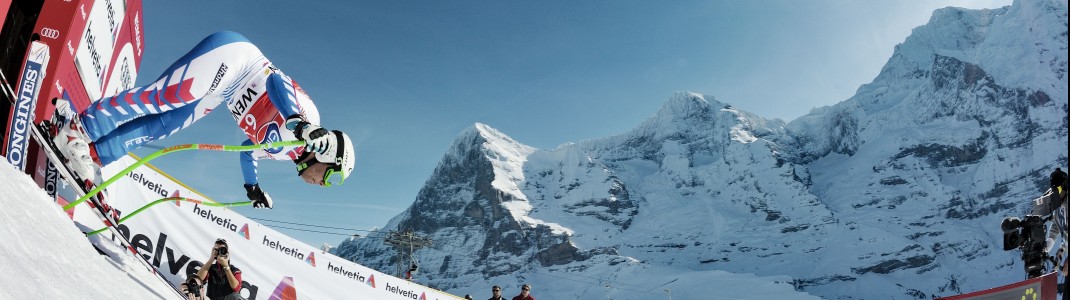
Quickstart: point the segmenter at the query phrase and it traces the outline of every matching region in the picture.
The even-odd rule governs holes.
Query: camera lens
[[[217,249],[217,254],[222,256],[223,255],[227,255],[228,253],[228,248],[226,247],[221,247]]]
[[[200,291],[201,287],[197,279],[190,277],[187,281],[186,283],[187,287],[187,293],[188,293],[196,297],[200,297]]]

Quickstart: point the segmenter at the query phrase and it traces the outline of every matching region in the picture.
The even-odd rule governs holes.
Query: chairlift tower
[[[429,238],[417,235],[410,229],[401,232],[395,231],[390,231],[388,235],[384,240],[385,244],[392,246],[398,251],[398,256],[397,277],[402,278],[411,279],[411,274],[416,272],[418,268],[418,261],[413,254],[418,249],[429,246],[434,242]],[[405,256],[409,258],[411,264],[407,273],[404,265],[404,260]]]

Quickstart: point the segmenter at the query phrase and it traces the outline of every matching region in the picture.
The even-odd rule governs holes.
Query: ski
[[[95,186],[93,182],[78,177],[66,164],[67,160],[59,154],[58,148],[49,136],[42,133],[51,131],[52,127],[50,121],[45,121],[30,127],[31,137],[36,140],[48,158],[50,163],[55,166],[61,178],[69,184],[77,187],[76,191],[79,197],[83,196]],[[118,240],[120,244],[133,254],[136,260],[140,262],[159,279],[169,286],[180,296],[182,295],[177,288],[165,279],[159,271],[132,246],[125,236],[121,234],[117,228],[119,213],[101,200],[101,193],[89,198],[87,202],[94,214],[105,224],[105,228],[112,233],[112,240]]]
[[[66,164],[68,160],[59,153],[61,153],[58,148],[50,137],[54,136],[54,129],[50,121],[44,121],[31,127],[31,133],[33,136],[42,147],[51,164],[55,166],[60,175],[67,183],[78,187],[79,196],[83,196],[96,185],[92,181],[78,177]],[[106,226],[111,227],[118,225],[119,213],[110,207],[106,202],[102,193],[94,196],[88,200],[88,204],[98,215]],[[45,132],[49,132],[46,136]]]

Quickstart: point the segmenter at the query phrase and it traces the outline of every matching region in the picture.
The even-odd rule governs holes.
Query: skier
[[[272,199],[257,185],[257,159],[292,160],[297,166],[298,175],[307,183],[328,186],[342,184],[354,168],[354,151],[351,139],[340,131],[329,131],[319,126],[319,113],[311,100],[298,84],[271,64],[258,48],[240,34],[226,31],[210,35],[172,65],[151,85],[131,89],[96,101],[77,114],[67,99],[56,99],[55,121],[58,129],[53,139],[62,154],[68,159],[72,170],[81,178],[92,181],[96,178],[99,168],[117,160],[127,153],[149,142],[162,139],[194,123],[225,102],[228,110],[248,139],[242,145],[260,144],[297,139],[307,142],[305,146],[272,148],[241,153],[240,158],[246,192],[256,208],[272,208]]]

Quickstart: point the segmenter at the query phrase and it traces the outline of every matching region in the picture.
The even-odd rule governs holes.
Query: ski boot
[[[73,109],[72,105],[69,100],[58,98],[53,99],[56,109],[52,119],[54,125],[53,142],[67,161],[68,166],[82,181],[95,182],[100,171],[100,167],[93,158],[89,137],[84,131],[77,113]]]

